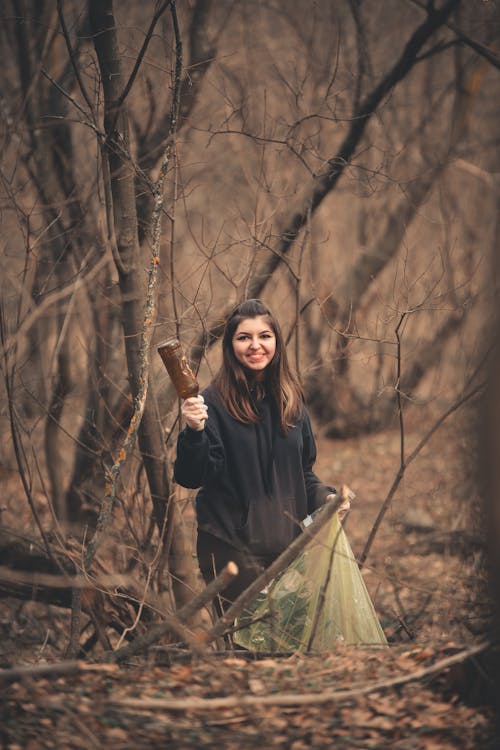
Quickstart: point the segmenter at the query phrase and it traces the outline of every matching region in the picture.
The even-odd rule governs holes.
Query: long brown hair
[[[284,341],[278,322],[269,308],[260,299],[249,299],[236,306],[226,320],[222,343],[223,362],[220,369],[214,378],[213,383],[232,417],[244,423],[255,423],[259,421],[250,389],[250,382],[245,369],[235,356],[233,346],[233,339],[236,329],[243,320],[263,316],[273,331],[276,339],[276,350],[272,360],[265,369],[265,390],[272,398],[279,415],[281,428],[284,433],[300,418],[303,406],[303,392],[298,380],[289,365]]]

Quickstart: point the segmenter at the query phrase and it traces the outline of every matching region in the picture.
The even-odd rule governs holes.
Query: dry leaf
[[[248,686],[251,693],[256,694],[261,694],[266,692],[266,687],[261,679],[255,678],[250,678],[248,681]]]

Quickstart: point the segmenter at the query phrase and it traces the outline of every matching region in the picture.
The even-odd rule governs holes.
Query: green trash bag
[[[247,608],[243,616],[239,617],[235,624],[237,629],[233,637],[235,644],[256,652],[318,652],[330,649],[340,644],[355,644],[387,646],[387,640],[379,622],[372,603],[343,527],[336,512],[332,518],[307,545],[290,566],[270,583]]]

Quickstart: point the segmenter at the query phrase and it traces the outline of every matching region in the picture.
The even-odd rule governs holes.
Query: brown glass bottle
[[[158,346],[158,351],[166,368],[179,397],[183,399],[198,395],[199,391],[199,385],[190,367],[182,348],[180,341],[175,337],[164,342]]]

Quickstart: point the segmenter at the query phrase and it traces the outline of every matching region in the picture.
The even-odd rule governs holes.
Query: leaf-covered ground
[[[162,643],[123,666],[87,664],[70,674],[23,678],[1,685],[0,738],[4,748],[35,750],[39,748],[239,748],[364,748],[497,750],[500,746],[487,693],[491,676],[488,650],[451,666],[447,660],[487,639],[488,604],[483,588],[484,568],[481,546],[480,511],[470,460],[470,445],[461,421],[455,417],[436,434],[408,469],[376,538],[363,575],[390,643],[388,650],[339,646],[321,655],[254,658],[236,653],[212,652],[201,658]],[[360,555],[377,514],[399,468],[400,436],[395,430],[343,443],[321,440],[317,471],[327,483],[347,482],[357,495],[345,527],[355,554]],[[0,656],[3,667],[59,662],[67,641],[67,618],[62,626],[58,611],[8,600],[2,602]],[[405,445],[410,452],[431,424],[424,421],[409,426]]]
[[[489,711],[465,705],[453,691],[449,671],[447,679],[433,677],[401,685],[396,689],[380,688],[366,695],[361,692],[373,683],[403,677],[430,666],[451,649],[435,652],[430,649],[396,647],[387,653],[344,648],[322,657],[292,657],[252,660],[220,655],[208,660],[182,660],[164,665],[160,654],[135,667],[109,669],[50,679],[13,683],[3,694],[2,739],[6,748],[123,748],[170,747],[178,749],[279,747],[300,750],[311,747],[330,748],[397,748],[401,750],[449,748],[475,749],[496,747]],[[225,707],[213,702],[219,697],[230,698],[235,705]],[[290,705],[274,705],[276,695]],[[342,697],[341,690],[350,690],[350,697]],[[206,705],[195,704],[197,698],[205,699]],[[308,702],[313,695],[317,698],[317,705]],[[244,705],[253,696],[252,705]]]

